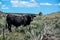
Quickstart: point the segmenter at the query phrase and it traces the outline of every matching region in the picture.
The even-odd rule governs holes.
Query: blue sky
[[[60,12],[60,0],[0,0],[0,11],[7,12],[20,13],[31,13],[38,14],[39,12],[43,12],[41,13],[46,14],[54,12]]]

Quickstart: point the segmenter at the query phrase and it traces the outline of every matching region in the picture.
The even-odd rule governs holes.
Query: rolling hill
[[[37,15],[30,24],[31,24],[26,26],[26,27],[21,26],[18,28],[18,32],[15,31],[15,27],[12,27],[12,30],[13,32],[9,33],[7,29],[5,29],[5,34],[4,35],[5,35],[5,40],[45,40],[46,39],[46,40],[60,40],[60,12],[54,12],[55,13],[47,14],[47,15],[42,15],[42,16]],[[1,25],[3,25],[4,22],[4,19],[3,18],[0,18],[0,23],[1,23],[1,25],[0,26],[1,27],[0,30],[3,26],[1,27]],[[0,32],[0,39],[2,40],[3,39],[3,34],[2,34],[2,31]],[[2,16],[3,17],[3,16]]]

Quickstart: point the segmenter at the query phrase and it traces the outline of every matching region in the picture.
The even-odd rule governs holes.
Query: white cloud
[[[26,1],[22,1],[16,0],[11,0],[11,3],[13,7],[37,7],[39,5],[34,1],[36,0],[31,0],[30,2]]]
[[[30,2],[35,2],[35,0],[30,0]]]
[[[54,6],[60,6],[60,3],[56,4],[51,4]]]
[[[40,5],[50,5],[51,6],[53,4],[49,3],[40,3]]]
[[[6,5],[2,5],[1,8],[2,9],[9,9]]]
[[[48,3],[40,3],[40,5],[51,6],[60,6],[60,3],[56,4]]]
[[[3,2],[0,2],[0,6],[2,3]]]
[[[58,6],[60,6],[60,3],[58,3]]]

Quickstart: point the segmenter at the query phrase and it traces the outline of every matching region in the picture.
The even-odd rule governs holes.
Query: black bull
[[[8,29],[10,33],[11,31],[11,26],[13,25],[17,27],[23,25],[24,26],[29,25],[31,21],[32,21],[35,16],[36,18],[36,15],[28,14],[30,15],[23,15],[19,16],[8,14],[6,17],[6,21],[8,25]]]

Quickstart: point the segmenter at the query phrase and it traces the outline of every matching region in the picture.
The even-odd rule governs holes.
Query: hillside
[[[53,13],[45,15],[45,17],[51,18],[60,17],[60,12],[53,12]]]
[[[1,18],[0,21],[1,25],[0,23],[0,39],[3,40],[3,33],[2,35],[3,31],[2,28],[3,30],[3,26],[5,28],[4,31],[4,39],[7,40],[60,40],[59,37],[60,39],[60,12],[55,12],[47,15],[42,16],[38,16],[37,14],[37,18],[36,16],[31,23],[29,23],[31,24],[26,26],[26,27],[21,26],[16,30],[18,31],[17,33],[14,26],[13,25],[12,30],[14,32],[9,33],[8,31],[3,24],[4,24],[4,20],[6,20]]]

